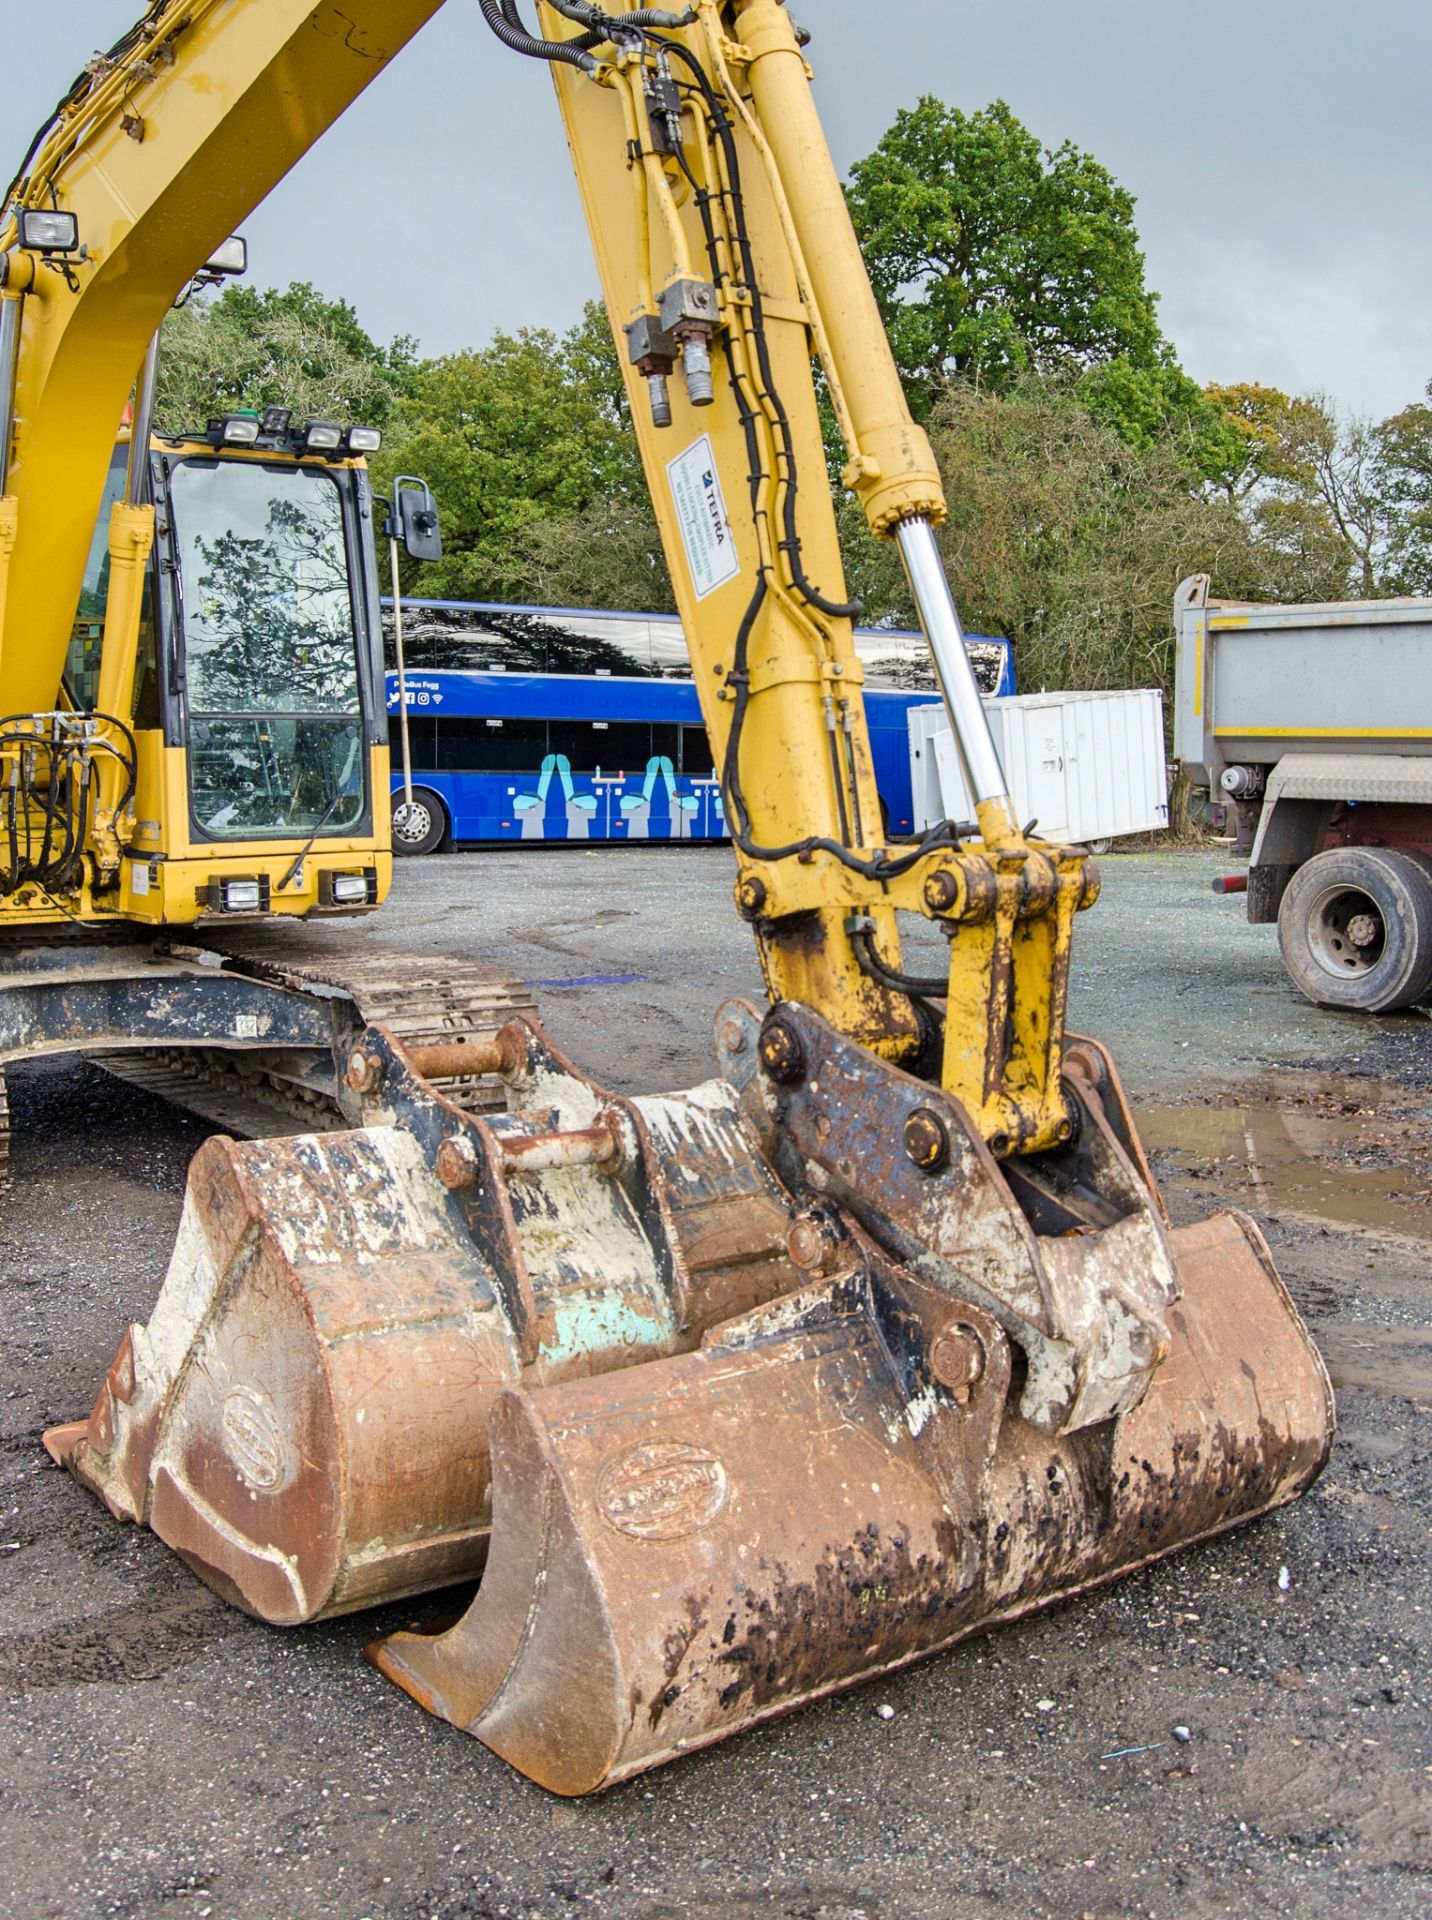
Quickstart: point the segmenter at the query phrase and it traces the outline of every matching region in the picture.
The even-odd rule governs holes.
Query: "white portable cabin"
[[[1038,837],[1060,842],[1088,843],[1166,827],[1169,819],[1162,694],[1158,689],[1102,692],[1052,692],[985,700],[984,706],[1020,824],[1036,821]],[[974,812],[944,706],[912,708],[909,719],[914,825],[917,833],[945,819],[972,821]]]

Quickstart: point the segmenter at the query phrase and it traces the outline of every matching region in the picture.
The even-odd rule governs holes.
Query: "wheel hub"
[[[1330,975],[1344,978],[1370,971],[1382,957],[1387,931],[1377,903],[1361,889],[1344,885],[1329,888],[1315,904],[1308,923],[1309,945],[1318,964]]]

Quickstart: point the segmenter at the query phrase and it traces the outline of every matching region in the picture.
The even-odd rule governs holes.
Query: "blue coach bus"
[[[718,840],[727,837],[722,798],[702,720],[681,623],[677,616],[404,599],[403,618],[414,807],[402,812],[401,734],[392,724],[394,851],[416,855],[461,842],[670,841]],[[938,697],[924,637],[919,634],[862,628],[855,639],[866,672],[866,710],[886,832],[899,835],[913,829],[907,712]],[[971,636],[968,645],[977,676],[988,695],[1014,692],[1009,643]],[[385,601],[388,709],[395,722],[399,703],[390,605]]]

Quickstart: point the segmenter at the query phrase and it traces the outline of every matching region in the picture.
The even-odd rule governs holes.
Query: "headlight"
[[[379,450],[382,443],[382,435],[379,429],[372,427],[355,425],[348,428],[345,438],[345,444],[348,451],[354,453],[371,453]]]
[[[358,872],[334,873],[326,869],[320,872],[318,882],[319,906],[330,908],[373,906],[378,903],[378,883],[376,869],[368,869]]]
[[[307,453],[339,450],[343,441],[343,429],[335,423],[314,420],[310,420],[303,429],[302,450]]]
[[[79,245],[77,216],[71,212],[27,208],[19,211],[17,218],[18,240],[21,247],[45,254],[75,252]]]
[[[230,913],[257,913],[265,910],[268,904],[268,884],[263,878],[226,878],[211,880],[208,887],[208,904],[211,910]]]
[[[252,445],[257,441],[260,431],[260,421],[257,415],[249,412],[226,415],[215,421],[210,422],[207,436],[213,445]]]

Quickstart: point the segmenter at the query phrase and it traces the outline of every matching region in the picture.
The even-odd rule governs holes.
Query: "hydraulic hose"
[[[613,15],[609,14],[591,0],[550,0],[550,4],[559,12],[576,23],[597,31],[614,26],[624,29],[658,28],[673,29],[692,24],[697,18],[695,10],[690,8],[680,14],[658,9],[644,9]],[[510,0],[503,10],[512,18],[511,8],[515,8],[515,0]]]
[[[911,975],[887,966],[880,958],[875,948],[873,934],[873,922],[868,921],[848,928],[851,947],[859,967],[867,976],[886,988],[916,998],[947,998],[949,987],[948,978]]]
[[[574,42],[543,41],[530,34],[516,22],[515,7],[511,18],[500,0],[479,0],[480,11],[492,32],[506,46],[517,53],[551,62],[563,62],[577,67],[589,74],[596,72],[597,63],[592,54]]]

